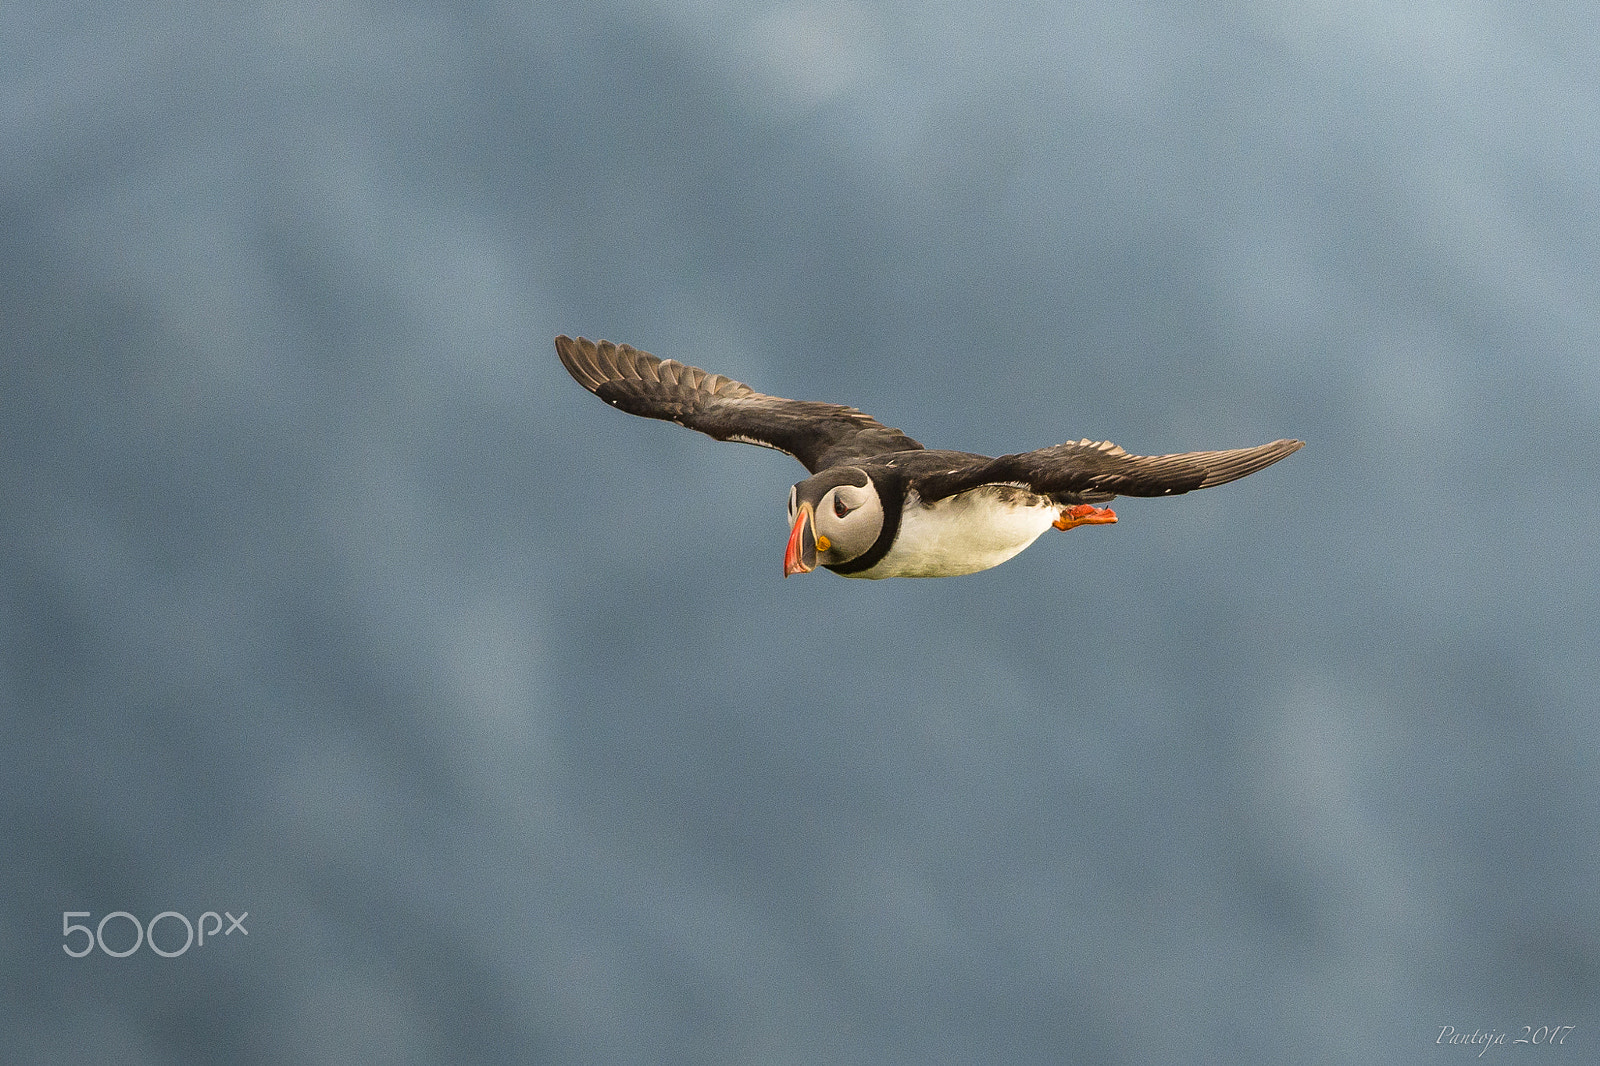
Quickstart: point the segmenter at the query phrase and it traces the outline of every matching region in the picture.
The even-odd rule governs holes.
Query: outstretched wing
[[[1265,468],[1303,447],[1302,440],[1282,440],[1252,448],[1152,456],[1134,456],[1114,444],[1084,439],[1025,453],[1003,456],[966,469],[919,478],[916,487],[921,497],[929,501],[944,498],[986,484],[1015,484],[1069,503],[1101,503],[1118,496],[1156,497],[1174,495],[1233,481]]]
[[[795,457],[814,473],[845,461],[889,452],[922,449],[920,443],[853,408],[827,403],[789,400],[762,394],[737,381],[671,360],[664,361],[631,346],[564,336],[555,338],[559,358],[576,381],[612,406],[635,415],[671,421],[719,440],[731,440],[773,448]]]

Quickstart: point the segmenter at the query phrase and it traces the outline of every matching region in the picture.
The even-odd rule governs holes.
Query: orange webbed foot
[[[1110,508],[1100,508],[1084,504],[1064,508],[1059,516],[1052,524],[1056,529],[1065,531],[1080,525],[1091,524],[1114,524],[1119,519]]]

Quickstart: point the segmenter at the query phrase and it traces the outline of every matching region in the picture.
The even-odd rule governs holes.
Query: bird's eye
[[[836,495],[834,502],[834,511],[837,517],[842,519],[850,512],[851,508],[845,504],[842,498]]]

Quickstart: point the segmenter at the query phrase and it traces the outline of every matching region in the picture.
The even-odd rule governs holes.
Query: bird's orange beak
[[[797,573],[806,573],[815,570],[817,546],[813,523],[813,509],[811,503],[801,503],[787,544],[784,562],[784,578]]]

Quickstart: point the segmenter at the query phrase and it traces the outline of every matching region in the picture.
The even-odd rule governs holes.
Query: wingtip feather
[[[1199,487],[1204,488],[1228,483],[1259,471],[1283,459],[1304,447],[1304,442],[1292,439],[1283,439],[1252,448],[1240,449],[1208,454],[1203,457],[1193,456],[1207,472]]]
[[[559,359],[568,371],[579,383],[592,392],[602,383],[603,379],[599,372],[594,360],[594,343],[580,337],[575,339],[564,335],[559,335],[555,341]]]

